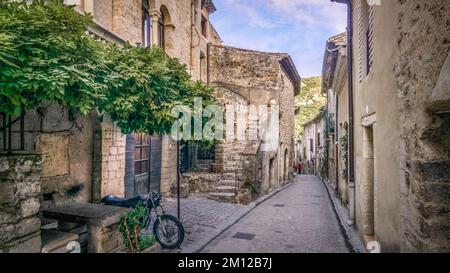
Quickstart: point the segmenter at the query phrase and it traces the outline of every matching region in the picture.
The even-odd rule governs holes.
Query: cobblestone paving
[[[251,206],[246,206],[226,203],[222,203],[199,196],[193,196],[186,199],[181,199],[181,220],[185,229],[185,239],[182,248],[182,252],[196,252],[208,242],[229,226],[235,222],[251,209]],[[177,216],[177,204],[176,199],[164,199],[164,207],[168,213]]]
[[[287,189],[278,193],[257,207],[209,244],[201,251],[205,253],[325,253],[345,253],[350,251],[347,247],[346,241],[341,230],[325,187],[319,178],[314,176],[297,176],[294,183]]]

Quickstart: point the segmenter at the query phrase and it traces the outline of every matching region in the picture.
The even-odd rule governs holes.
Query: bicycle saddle
[[[145,203],[149,197],[145,196],[138,196],[126,199],[127,198],[122,198],[112,195],[108,195],[101,200],[101,203],[114,206],[130,208],[134,208],[140,203]]]

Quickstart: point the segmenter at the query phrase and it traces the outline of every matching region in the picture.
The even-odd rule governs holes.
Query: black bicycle
[[[161,203],[162,195],[158,192],[154,192],[143,196],[139,196],[128,199],[120,198],[113,195],[108,195],[101,200],[102,204],[128,208],[136,208],[139,204],[143,204],[147,208],[147,213],[145,219],[143,219],[143,225],[144,229],[148,230],[151,222],[154,222],[153,228],[153,232],[157,241],[160,243],[163,248],[171,249],[175,249],[180,247],[184,239],[185,232],[182,224],[177,217],[166,213]],[[153,210],[156,216],[153,221],[152,212]],[[158,211],[158,207],[161,212]]]

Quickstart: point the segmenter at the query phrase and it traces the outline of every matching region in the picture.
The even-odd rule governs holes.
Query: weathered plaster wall
[[[42,165],[42,157],[38,155],[16,155],[12,156],[0,155],[0,253],[39,253],[41,250],[41,242],[40,231],[41,223],[37,215],[41,206],[40,177]]]
[[[338,99],[338,114],[336,132],[337,132],[336,137],[338,153],[337,161],[338,167],[338,183],[339,193],[344,203],[348,203],[348,185],[347,176],[343,174],[348,173],[348,166],[346,163],[345,156],[346,150],[348,156],[348,146],[342,145],[341,140],[342,137],[348,136],[348,132],[345,128],[345,124],[349,125],[348,124],[348,81],[345,81],[345,84],[338,94],[337,93]]]
[[[113,30],[113,1],[111,0],[95,0],[94,3],[94,14],[95,22],[99,24],[107,29]],[[132,2],[130,1],[126,1],[130,3]]]
[[[25,118],[25,153],[41,154],[44,160],[42,165],[41,188],[41,192],[44,198],[44,206],[47,202],[52,203],[63,203],[71,200],[81,202],[87,202],[91,200],[92,190],[92,162],[93,140],[93,121],[90,116],[82,116],[78,114],[69,112],[68,110],[56,105],[45,105],[35,110],[27,111]],[[14,140],[19,141],[18,134]]]
[[[360,81],[357,76],[358,67],[354,67],[355,82],[354,86],[355,162],[356,214],[356,224],[363,235],[372,235],[375,231],[375,239],[381,243],[382,251],[398,251],[400,242],[399,235],[399,174],[399,157],[398,153],[400,138],[398,133],[400,128],[398,110],[398,101],[396,83],[392,70],[397,52],[397,32],[394,27],[398,22],[397,12],[399,8],[399,1],[383,1],[383,5],[374,6],[374,35],[373,66],[371,72]],[[366,154],[368,142],[364,135],[368,128],[363,126],[363,118],[371,115],[376,118],[376,122],[369,126],[373,126],[373,133],[374,159],[368,159],[373,156]],[[359,56],[359,47],[354,43],[354,56]],[[369,173],[370,164],[373,164],[374,174]],[[371,225],[372,212],[374,215],[374,229]],[[354,10],[357,10],[359,0],[354,2]],[[353,28],[358,29],[356,19]],[[374,212],[370,208],[374,206]],[[355,41],[359,40],[355,36]]]
[[[450,252],[450,141],[450,119],[448,113],[450,109],[450,104],[447,98],[450,93],[448,87],[441,90],[441,101],[433,95],[441,70],[445,69],[444,64],[450,50],[450,7],[447,0],[423,1],[416,0],[406,1],[398,1],[398,24],[396,40],[399,51],[395,59],[395,78],[400,89],[398,93],[399,98],[401,129],[402,140],[401,145],[401,194],[402,208],[401,229],[401,251],[424,252]],[[430,103],[439,106],[439,109],[427,108]],[[448,80],[450,75],[442,76],[440,81]],[[447,110],[447,114],[436,114],[437,110],[443,113]]]

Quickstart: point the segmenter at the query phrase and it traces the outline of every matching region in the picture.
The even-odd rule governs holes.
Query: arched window
[[[152,43],[152,22],[151,17],[149,14],[149,4],[148,0],[143,0],[142,3],[142,44],[145,48],[146,47],[150,46]]]
[[[159,18],[158,25],[158,38],[159,36],[158,44],[164,51],[165,49],[165,17],[163,12],[161,12],[161,17]]]

